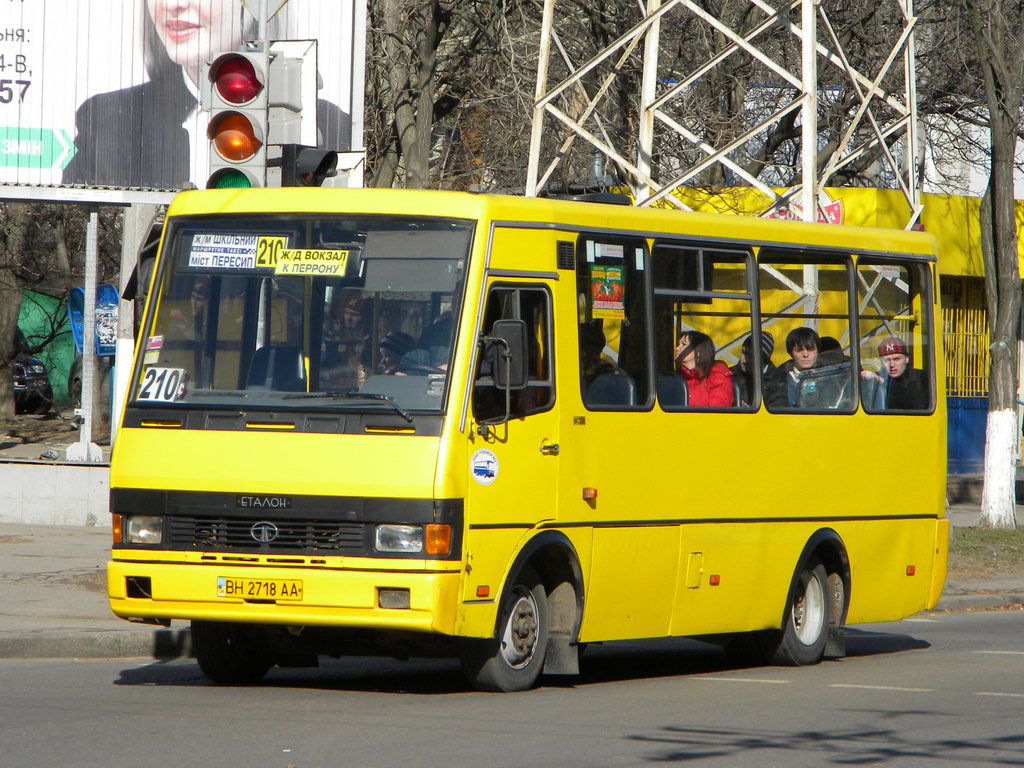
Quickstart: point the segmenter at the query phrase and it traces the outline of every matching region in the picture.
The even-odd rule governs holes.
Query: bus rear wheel
[[[192,621],[191,626],[192,650],[204,675],[214,682],[224,684],[238,684],[253,683],[262,679],[274,663],[272,656],[257,639],[250,637],[243,626],[229,623],[218,622]]]
[[[766,631],[758,639],[766,659],[772,664],[792,666],[816,664],[822,659],[827,637],[834,600],[827,573],[823,565],[815,561],[804,567],[797,576],[797,583],[786,609],[783,629]]]
[[[504,594],[501,603],[497,637],[484,640],[466,640],[461,653],[462,668],[470,684],[479,690],[508,692],[525,690],[534,686],[543,668],[548,639],[547,599],[544,587],[534,571],[528,567],[523,569]]]

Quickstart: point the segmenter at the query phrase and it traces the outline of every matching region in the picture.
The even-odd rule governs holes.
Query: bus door
[[[581,236],[577,244],[575,290],[572,299],[576,317],[558,329],[572,335],[563,340],[559,362],[562,375],[559,405],[563,428],[559,523],[572,531],[581,550],[584,530],[592,530],[587,586],[581,638],[598,640],[667,635],[679,558],[678,513],[662,504],[659,490],[677,470],[672,464],[680,439],[667,445],[656,440],[659,418],[654,409],[647,284],[650,256],[643,238],[594,233]]]
[[[551,291],[542,283],[512,283],[506,281],[489,284],[479,336],[487,337],[496,320],[521,319],[527,327],[527,387],[507,393],[496,388],[487,355],[479,354],[472,398],[473,429],[470,435],[470,478],[467,501],[470,522],[467,546],[470,560],[465,599],[495,598],[517,544],[537,523],[554,518],[557,492],[559,428],[554,403],[554,377]]]

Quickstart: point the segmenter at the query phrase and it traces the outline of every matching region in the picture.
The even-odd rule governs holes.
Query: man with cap
[[[924,371],[909,366],[910,359],[906,345],[898,337],[886,337],[879,346],[879,352],[882,368],[880,374],[869,371],[862,372],[862,378],[866,381],[876,381],[878,386],[873,402],[874,407],[890,410],[924,410],[928,407],[929,397],[928,381]]]
[[[770,332],[763,330],[760,333],[760,346],[762,369],[762,396],[767,406],[772,407],[786,405],[785,382],[779,377],[777,367],[773,364],[771,359],[774,348],[774,338]],[[741,399],[745,405],[749,403],[754,391],[754,374],[752,349],[753,335],[749,335],[743,342],[739,362],[730,368],[734,377],[741,376],[745,386],[745,393]]]

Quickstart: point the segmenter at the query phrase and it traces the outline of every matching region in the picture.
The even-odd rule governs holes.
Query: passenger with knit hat
[[[786,397],[785,386],[781,386],[777,368],[771,360],[774,349],[774,337],[769,331],[761,330],[759,337],[761,368],[762,398],[768,407],[786,406]],[[740,359],[738,363],[730,368],[734,377],[742,377],[745,384],[745,391],[742,405],[749,405],[754,392],[755,373],[752,349],[754,337],[752,333],[742,343]]]
[[[907,345],[900,339],[893,335],[882,340],[879,346],[879,356],[882,368],[880,372],[864,371],[860,374],[865,383],[873,382],[877,385],[873,394],[866,392],[865,405],[869,408],[891,410],[927,410],[929,403],[930,395],[927,377],[924,371],[910,367],[910,357]]]

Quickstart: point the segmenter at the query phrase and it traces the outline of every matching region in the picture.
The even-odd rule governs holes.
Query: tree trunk
[[[989,117],[990,149],[990,176],[981,217],[982,243],[990,319],[991,362],[983,492],[980,524],[984,527],[1015,528],[1015,444],[1021,440],[1016,414],[1016,355],[1021,299],[1013,178],[1017,132],[1021,119],[1021,99],[1024,88],[1024,59],[1014,37],[1019,31],[1020,14],[1003,6],[1002,0],[967,0],[984,80]]]
[[[24,250],[29,219],[29,204],[11,202],[4,206],[2,219],[4,232],[0,236],[0,421],[9,421],[13,419],[15,408],[13,392],[12,362],[14,355],[14,339],[22,298],[22,289],[17,273],[17,266]]]

